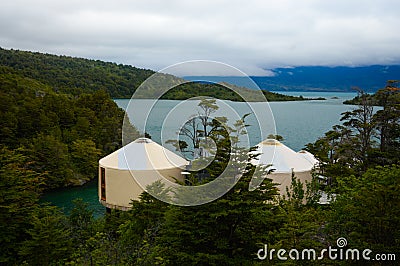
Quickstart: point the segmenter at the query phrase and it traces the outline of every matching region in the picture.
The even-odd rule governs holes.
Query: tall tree
[[[16,151],[12,151],[4,147],[0,147],[0,238],[0,244],[1,248],[0,257],[0,264],[4,263],[9,265],[16,264],[19,258],[18,252],[20,248],[20,244],[27,236],[25,229],[29,228],[32,218],[37,210],[40,190],[40,186],[43,177],[38,173],[29,169],[29,159]]]
[[[341,121],[344,121],[343,125],[348,128],[354,132],[354,136],[352,139],[353,145],[357,147],[354,151],[355,159],[360,160],[363,166],[361,167],[365,170],[367,168],[368,152],[371,148],[372,137],[374,136],[375,130],[375,121],[373,118],[374,111],[373,105],[367,94],[362,91],[363,90],[358,90],[361,101],[359,107],[351,111],[345,112],[342,115]]]
[[[216,112],[219,108],[217,104],[216,103],[216,99],[212,99],[202,98],[199,104],[198,105],[202,111],[198,113],[199,117],[200,120],[203,127],[203,137],[207,138],[208,136],[208,129],[207,129],[210,124],[211,119],[212,121],[211,115]]]
[[[166,142],[171,144],[175,147],[177,151],[186,152],[190,153],[195,158],[199,157],[203,157],[200,149],[204,148],[208,149],[211,144],[210,139],[210,135],[213,130],[215,130],[214,126],[217,124],[212,122],[217,119],[210,116],[219,109],[215,99],[200,98],[201,99],[198,105],[201,111],[198,112],[198,114],[192,114],[188,119],[188,120],[180,130],[178,133],[179,136],[184,138],[177,140],[169,140]],[[185,140],[190,140],[190,147],[186,141]],[[226,118],[221,118],[222,122],[226,121]]]
[[[217,152],[212,163],[205,170],[209,177],[205,179],[197,178],[199,184],[212,180],[224,178],[220,176],[222,172],[229,174],[226,178],[240,178],[235,185],[220,198],[203,205],[186,207],[172,206],[165,212],[165,222],[161,227],[160,234],[156,239],[156,247],[153,251],[169,264],[184,265],[225,264],[238,265],[246,262],[250,259],[255,258],[254,254],[258,249],[258,244],[266,241],[270,231],[276,230],[277,223],[272,222],[272,201],[278,190],[267,176],[268,172],[257,170],[255,166],[249,163],[256,155],[244,150],[240,145],[236,145],[246,125],[243,121],[237,121],[232,129],[226,127],[218,120],[214,119],[210,122],[214,130],[209,135],[217,145]],[[261,180],[253,190],[249,191],[249,185],[254,177]],[[180,195],[178,192],[177,196],[184,196],[197,198],[201,195]],[[229,166],[229,156],[234,156]]]
[[[400,148],[400,89],[398,86],[400,81],[393,80],[388,82],[385,88],[378,91],[375,95],[376,100],[378,105],[383,107],[382,109],[377,111],[374,116],[374,120],[376,124],[377,128],[378,138],[380,142],[380,152],[385,153],[385,157],[391,157],[391,163],[395,162],[394,158],[400,156],[399,150]]]

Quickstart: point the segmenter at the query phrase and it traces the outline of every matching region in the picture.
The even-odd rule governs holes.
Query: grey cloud
[[[0,46],[8,48],[22,49],[100,59],[158,70],[167,66],[181,61],[201,59],[220,61],[238,67],[252,75],[268,75],[263,69],[283,66],[304,65],[354,65],[377,64],[400,64],[400,38],[396,28],[400,23],[398,13],[400,2],[391,0],[376,1],[372,0],[304,1],[287,0],[281,1],[137,1],[130,0],[118,1],[53,1],[49,0],[33,1],[3,1],[0,6]]]

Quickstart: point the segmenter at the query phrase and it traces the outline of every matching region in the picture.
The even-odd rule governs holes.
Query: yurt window
[[[100,183],[101,187],[101,200],[106,200],[106,195],[105,178],[105,168],[101,167],[101,176],[100,180],[101,184]]]

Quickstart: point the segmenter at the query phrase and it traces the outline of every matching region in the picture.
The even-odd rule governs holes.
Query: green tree
[[[71,235],[74,240],[74,244],[78,243],[82,244],[87,238],[92,235],[93,227],[94,223],[93,210],[90,209],[88,203],[83,201],[81,198],[76,198],[78,199],[73,200],[74,207],[71,211],[68,217]]]
[[[374,95],[378,105],[382,106],[382,109],[377,111],[374,115],[374,120],[377,126],[377,133],[380,144],[379,145],[379,151],[381,154],[374,153],[373,156],[375,160],[380,164],[387,164],[399,162],[400,154],[400,88],[398,88],[399,81],[389,81],[385,88],[380,90]]]
[[[161,226],[164,222],[164,213],[168,210],[169,206],[168,204],[157,199],[145,192],[140,195],[140,201],[132,201],[132,209],[127,212],[126,220],[118,227],[119,241],[122,247],[120,251],[124,253],[122,260],[123,264],[142,265],[156,265],[162,262],[157,254],[153,253],[153,249],[155,244],[155,240],[159,235]],[[148,188],[152,193],[157,191],[163,191],[164,185],[161,183],[157,183]]]
[[[96,235],[96,232],[101,232],[103,228],[104,219],[100,218],[96,221],[93,216],[93,210],[91,210],[88,203],[83,201],[82,199],[78,198],[73,201],[74,207],[71,211],[68,217],[68,224],[70,232],[70,236],[72,243],[71,249],[73,250],[70,260],[79,264],[93,264],[93,257],[92,255],[93,247],[91,244],[93,239]]]
[[[221,121],[226,121],[226,118],[212,118],[211,115],[216,112],[219,108],[217,104],[215,99],[210,99],[202,97],[198,105],[201,111],[196,114],[190,116],[187,121],[177,134],[183,139],[175,140],[168,140],[167,143],[173,145],[177,151],[186,152],[190,153],[193,158],[202,157],[205,155],[200,152],[201,149],[208,149],[211,143],[210,138],[212,133],[221,123]],[[190,145],[191,146],[186,142],[189,141]],[[220,122],[216,121],[220,119]]]
[[[31,167],[34,171],[45,173],[46,176],[45,183],[46,188],[54,188],[66,185],[67,184],[71,184],[73,180],[73,169],[71,163],[67,145],[63,143],[52,135],[39,134],[36,138],[34,138],[29,146],[25,151],[27,155],[32,161]]]
[[[97,170],[98,166],[98,161],[102,152],[101,150],[96,148],[96,144],[91,140],[84,140],[78,139],[73,142],[71,146],[71,153],[72,161],[76,167],[77,171],[83,175],[83,179],[88,180],[93,179],[96,175]]]
[[[198,113],[201,124],[203,128],[202,132],[203,136],[203,137],[207,138],[209,134],[207,129],[210,124],[211,119],[211,115],[216,112],[219,108],[217,104],[216,103],[216,99],[211,99],[203,98],[199,101],[201,102],[198,105],[202,111]]]
[[[212,119],[210,126],[214,128],[208,136],[213,139],[217,146],[217,151],[213,161],[206,169],[207,175],[206,179],[196,178],[192,185],[200,184],[213,180],[223,172],[227,170],[229,177],[240,177],[235,186],[218,199],[202,205],[186,207],[170,206],[165,213],[165,220],[156,239],[156,244],[152,254],[158,254],[167,265],[208,265],[223,264],[240,265],[253,259],[259,243],[265,243],[270,232],[276,229],[277,224],[273,224],[272,201],[278,191],[270,179],[266,178],[268,171],[257,171],[255,166],[248,163],[255,155],[249,156],[247,152],[237,144],[238,136],[242,134],[245,127],[244,121],[237,121],[232,129],[225,127],[220,120]],[[255,188],[250,192],[249,185],[254,178],[260,179]],[[229,159],[226,154],[233,156],[232,165],[226,170]],[[182,195],[177,192],[178,196],[186,197],[190,195]],[[199,197],[199,195],[191,195],[193,197]],[[195,176],[203,173],[194,173]]]
[[[364,172],[368,167],[368,153],[372,147],[372,137],[374,136],[376,127],[375,122],[373,118],[374,113],[372,103],[367,95],[363,91],[359,90],[360,95],[359,97],[361,100],[359,107],[351,111],[345,112],[342,114],[341,121],[344,121],[343,125],[352,131],[352,135],[350,140],[352,146],[358,147],[353,150],[354,159],[360,161],[361,167]]]
[[[319,167],[319,172],[325,176],[329,177],[334,184],[337,176],[348,176],[357,172],[359,164],[359,160],[355,160],[354,147],[359,147],[352,141],[353,138],[351,130],[344,126],[340,125],[334,125],[331,130],[327,132],[314,143],[307,144],[307,149],[318,158],[320,162]]]
[[[39,173],[29,170],[29,161],[27,158],[16,151],[11,151],[4,147],[0,147],[0,236],[0,244],[1,248],[0,257],[0,263],[11,264],[15,264],[19,258],[18,251],[21,243],[27,236],[25,229],[30,227],[31,220],[38,208],[37,204],[39,199],[40,191],[39,187],[42,181],[42,177]]]
[[[53,207],[43,207],[37,210],[39,211],[32,217],[31,223],[33,227],[27,230],[28,236],[27,240],[21,243],[19,254],[23,257],[24,261],[30,264],[39,265],[47,265],[61,263],[65,262],[71,253],[71,245],[70,232],[67,226],[66,217],[60,213],[60,211]]]
[[[339,180],[339,185],[341,189],[341,193],[331,205],[332,210],[330,215],[328,231],[333,239],[340,237],[345,237],[352,247],[369,248],[375,253],[382,252],[388,253],[395,252],[399,254],[400,250],[398,244],[400,240],[400,196],[398,192],[400,188],[400,168],[397,164],[392,166],[378,167],[370,169],[360,178],[353,176]]]
[[[322,234],[322,229],[325,225],[326,217],[326,212],[323,207],[317,204],[317,200],[320,198],[318,184],[314,178],[312,182],[304,184],[298,180],[293,173],[290,189],[288,187],[286,192],[289,197],[280,197],[278,206],[276,210],[275,214],[280,220],[282,225],[275,237],[276,237],[273,248],[283,248],[287,250],[294,248],[298,250],[303,249],[307,249],[311,247],[317,250],[325,247],[327,241],[322,241],[326,236]],[[296,264],[302,264],[307,265],[309,261],[303,263],[296,260]]]
[[[233,188],[218,200],[199,206],[186,207],[170,206],[165,215],[165,222],[161,228],[161,233],[157,240],[157,244],[154,252],[170,265],[192,265],[227,264],[236,265],[247,262],[255,258],[254,254],[258,249],[258,243],[265,243],[269,232],[273,231],[275,224],[269,221],[273,219],[271,209],[273,204],[269,203],[277,192],[270,179],[265,179],[255,191],[249,191],[249,183],[255,168],[250,168],[241,178]]]

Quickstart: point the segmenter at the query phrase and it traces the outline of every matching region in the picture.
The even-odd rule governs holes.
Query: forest
[[[79,80],[65,80],[65,85],[61,86],[61,75],[55,74],[50,78],[42,76],[38,70],[22,67],[24,60],[13,65],[1,65],[0,70],[0,150],[0,264],[9,265],[272,265],[366,265],[364,260],[331,260],[326,256],[317,261],[301,260],[257,259],[257,252],[267,244],[269,249],[322,249],[336,245],[336,240],[341,237],[347,239],[347,248],[372,250],[371,258],[377,254],[386,254],[390,261],[372,261],[372,265],[398,265],[400,253],[400,98],[399,82],[391,81],[372,97],[361,92],[354,110],[342,114],[341,122],[314,143],[307,144],[307,149],[318,157],[321,162],[319,173],[329,178],[326,183],[311,182],[305,190],[293,175],[292,190],[287,197],[279,197],[275,185],[266,177],[254,192],[247,189],[255,170],[250,163],[242,170],[242,176],[233,189],[217,200],[200,206],[184,207],[166,204],[143,192],[140,201],[132,201],[132,210],[124,212],[114,210],[98,218],[93,218],[93,211],[80,199],[75,200],[73,209],[68,215],[56,207],[38,202],[41,194],[48,189],[80,184],[97,177],[97,163],[99,158],[121,147],[121,131],[124,113],[111,99],[116,95],[102,87],[90,91],[73,84]],[[210,134],[219,149],[207,175],[212,179],[226,166],[231,145],[228,139],[230,133],[240,132],[245,123],[237,123],[238,129],[226,132],[213,119],[207,124],[214,129]],[[317,204],[320,190],[335,196],[330,205]],[[210,179],[193,181],[192,185],[198,185]],[[79,82],[92,82],[86,77]],[[132,131],[139,136],[138,132],[132,126]],[[83,61],[82,66],[92,61]],[[373,105],[380,105],[376,111]]]
[[[0,143],[5,150],[16,152],[28,160],[30,170],[41,173],[44,177],[42,187],[49,189],[83,183],[96,177],[97,162],[99,157],[109,153],[120,147],[121,143],[121,131],[124,112],[116,106],[106,91],[100,90],[93,93],[83,93],[77,96],[54,92],[51,87],[36,80],[25,77],[6,67],[0,67],[0,92],[1,110]]]

